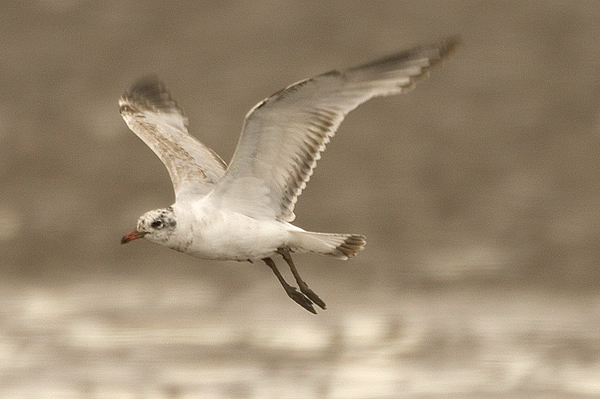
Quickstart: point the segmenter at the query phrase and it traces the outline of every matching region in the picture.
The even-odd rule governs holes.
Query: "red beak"
[[[147,234],[144,232],[140,232],[136,230],[127,233],[123,236],[121,240],[121,244],[125,244],[131,241],[141,238],[142,238]]]

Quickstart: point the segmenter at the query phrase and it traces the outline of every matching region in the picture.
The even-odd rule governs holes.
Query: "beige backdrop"
[[[600,397],[600,178],[600,5],[594,1],[429,1],[95,2],[79,0],[7,0],[0,8],[0,396],[12,398],[507,398]],[[141,213],[173,202],[170,180],[159,160],[128,130],[118,114],[117,98],[135,78],[155,72],[166,82],[190,118],[190,131],[228,160],[234,149],[245,113],[259,100],[295,81],[330,69],[352,66],[411,46],[460,33],[464,46],[408,95],[371,101],[351,114],[343,123],[296,207],[298,225],[309,230],[365,233],[368,248],[348,263],[304,254],[294,257],[306,281],[328,303],[328,310],[314,317],[289,300],[265,264],[204,262],[143,241],[120,247],[120,236],[132,228]]]

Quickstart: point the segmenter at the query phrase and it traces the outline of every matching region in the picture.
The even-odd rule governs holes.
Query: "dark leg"
[[[301,306],[310,312],[316,314],[311,301],[303,294],[297,291],[295,287],[290,286],[285,280],[277,268],[274,262],[271,258],[264,258],[263,260],[273,271],[289,297]]]
[[[309,288],[307,284],[303,281],[296,268],[291,257],[290,253],[289,248],[285,247],[281,247],[276,251],[281,254],[286,262],[289,266],[294,277],[299,287],[300,291],[322,309],[326,309],[326,305],[319,297],[316,293]]]

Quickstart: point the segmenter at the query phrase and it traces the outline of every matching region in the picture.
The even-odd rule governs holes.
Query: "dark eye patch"
[[[162,227],[163,223],[161,220],[156,220],[152,222],[151,225],[152,228],[158,228]]]

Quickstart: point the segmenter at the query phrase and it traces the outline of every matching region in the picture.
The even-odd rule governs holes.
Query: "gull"
[[[322,152],[347,114],[361,104],[374,97],[395,95],[409,91],[418,79],[427,76],[430,68],[451,52],[459,42],[458,38],[449,38],[435,44],[417,47],[353,68],[331,71],[293,84],[277,92],[256,105],[246,115],[241,135],[229,166],[214,152],[188,133],[188,120],[163,83],[153,76],[141,78],[126,91],[119,101],[121,115],[129,128],[157,155],[168,170],[175,194],[175,203],[168,207],[149,211],[140,217],[134,230],[122,236],[122,244],[141,238],[202,259],[248,261],[263,261],[273,272],[290,298],[308,311],[315,313],[314,304],[325,310],[325,302],[301,279],[290,253],[307,252],[345,260],[358,254],[366,245],[365,236],[358,234],[335,234],[310,232],[293,225],[295,204],[311,175]],[[282,255],[296,281],[299,290],[287,283],[272,258],[277,255]]]

